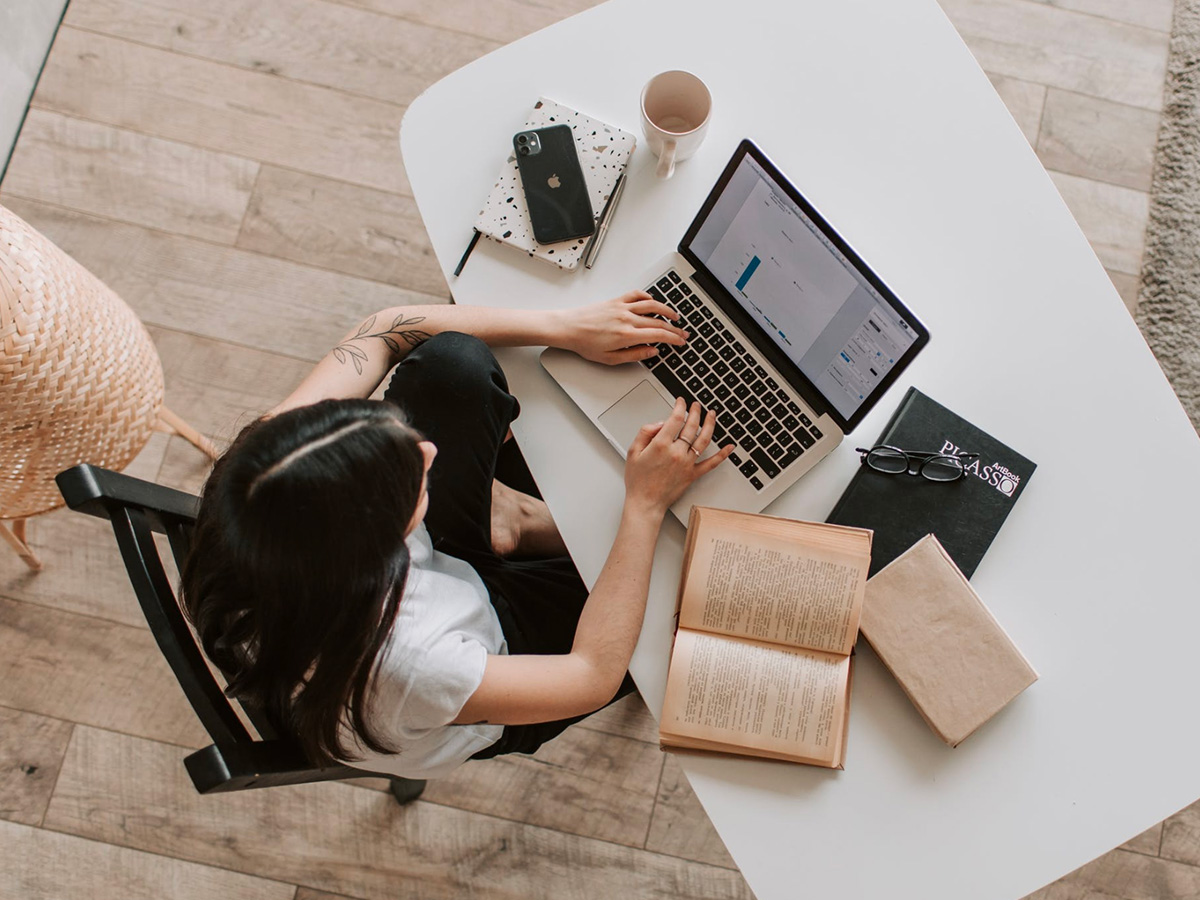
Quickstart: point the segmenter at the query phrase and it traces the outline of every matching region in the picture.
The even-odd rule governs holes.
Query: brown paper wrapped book
[[[661,719],[660,738],[663,748],[756,756],[842,769],[844,761],[853,647],[857,637],[871,546],[871,531],[700,507],[692,508],[679,595],[678,622]]]
[[[868,580],[860,630],[938,737],[951,746],[957,746],[1034,681],[1038,677],[934,536],[929,534]]]

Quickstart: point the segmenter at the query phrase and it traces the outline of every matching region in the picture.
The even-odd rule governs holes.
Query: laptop
[[[541,364],[622,456],[643,424],[667,418],[677,396],[717,413],[717,427],[707,457],[729,442],[737,445],[727,461],[694,484],[671,509],[685,525],[693,504],[759,513],[833,450],[863,418],[929,340],[928,331],[752,142],[742,141],[675,251],[662,259],[641,279],[648,293],[683,315],[676,323],[691,334],[686,346],[660,345],[658,357],[614,367],[589,362],[568,351],[550,348],[541,355]]]

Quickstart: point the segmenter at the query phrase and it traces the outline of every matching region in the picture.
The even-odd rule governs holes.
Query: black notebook
[[[911,387],[874,445],[886,444],[905,450],[949,453],[979,452],[979,459],[968,464],[965,476],[954,482],[938,483],[905,474],[889,475],[861,466],[826,521],[831,523],[874,529],[870,576],[878,571],[926,535],[933,532],[965,576],[970,578],[1035,470],[1036,464],[916,389]]]

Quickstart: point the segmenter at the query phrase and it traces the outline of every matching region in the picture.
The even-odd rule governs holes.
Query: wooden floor
[[[165,364],[168,405],[219,442],[283,396],[350,323],[381,306],[449,298],[409,192],[395,136],[406,105],[428,84],[485,52],[592,4],[579,0],[72,0],[0,191],[2,201],[73,254],[127,299],[149,325]],[[672,758],[658,752],[653,723],[639,702],[627,702],[571,730],[536,756],[470,764],[403,811],[374,783],[321,785],[203,798],[194,795],[180,762],[187,749],[207,742],[149,638],[102,524],[60,511],[31,524],[33,542],[48,564],[37,577],[0,551],[0,898],[364,898],[735,898],[751,896]],[[1089,238],[1130,309],[1135,302],[1172,12],[1172,0],[943,0],[943,6],[993,81]],[[1189,808],[1039,895],[1046,900],[1152,900],[1200,896],[1200,806]],[[131,469],[138,475],[193,490],[205,475],[205,459],[179,438],[156,435]]]

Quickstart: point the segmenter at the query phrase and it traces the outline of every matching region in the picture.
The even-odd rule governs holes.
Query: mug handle
[[[675,164],[675,160],[677,144],[675,140],[668,140],[664,142],[656,171],[656,176],[661,179],[669,179],[673,175]]]

